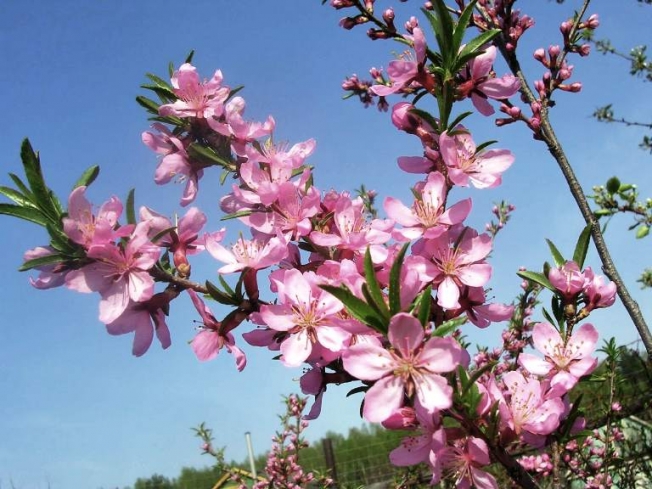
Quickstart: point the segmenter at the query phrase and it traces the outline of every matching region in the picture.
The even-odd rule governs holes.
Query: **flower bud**
[[[533,55],[536,60],[541,62],[545,64],[546,57],[544,48],[540,48],[536,50],[535,50]]]

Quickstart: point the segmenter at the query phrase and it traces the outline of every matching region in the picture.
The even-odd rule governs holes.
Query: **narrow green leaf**
[[[383,294],[376,276],[376,274],[371,256],[370,248],[368,246],[364,258],[364,269],[367,288],[370,296],[369,305],[375,305],[380,314],[388,321],[390,317],[390,312],[385,301],[385,297]]]
[[[250,210],[243,210],[245,211],[240,211],[230,214],[226,215],[221,218],[221,221],[234,219],[247,216],[252,215],[254,212]]]
[[[459,125],[466,117],[473,114],[473,113],[469,111],[463,113],[458,116],[449,124],[449,128],[452,129]],[[478,154],[480,150],[476,148],[476,154]]]
[[[362,392],[366,392],[370,387],[371,386],[363,385],[361,386],[359,386],[352,389],[346,394],[346,397],[350,397],[352,395]]]
[[[83,186],[87,187],[94,182],[98,175],[100,171],[100,167],[97,165],[93,165],[85,171],[79,178],[74,185],[73,189]]]
[[[451,46],[451,50],[455,53],[459,52],[463,39],[465,33],[472,15],[477,0],[474,0],[468,4],[463,11],[460,16],[455,27]]]
[[[185,63],[192,63],[193,58],[195,53],[195,50],[191,50],[187,56],[185,60]]]
[[[220,275],[218,275],[218,279],[223,288],[228,294],[233,296],[235,294],[233,290],[223,277]]]
[[[432,298],[432,286],[430,285],[419,295],[418,310],[418,318],[421,323],[425,328],[428,323],[430,319],[431,308]]]
[[[395,258],[390,270],[389,281],[389,308],[391,315],[395,315],[401,311],[400,289],[401,285],[400,280],[402,267],[405,255],[408,249],[409,243],[405,243]]]
[[[409,111],[409,112],[421,118],[426,122],[437,132],[439,128],[439,121],[429,113],[420,109],[414,108]]]
[[[36,202],[31,191],[29,189],[18,176],[12,173],[9,173],[10,178],[11,178],[18,189],[20,191],[27,197],[29,197],[31,201],[35,203]]]
[[[132,188],[129,192],[126,201],[125,205],[126,209],[126,218],[128,224],[136,224],[135,203],[135,189]]]
[[[330,293],[342,302],[351,316],[358,320],[382,333],[387,333],[387,324],[383,320],[369,305],[357,297],[345,286],[338,287],[327,285],[320,285],[320,287]]]
[[[204,162],[210,165],[218,165],[224,168],[232,171],[235,170],[234,163],[225,160],[212,149],[203,146],[197,143],[192,143],[187,149],[189,156]]]
[[[583,230],[580,235],[577,242],[573,255],[573,261],[578,265],[580,269],[583,269],[589,246],[591,237],[591,225],[587,225]]]
[[[527,271],[520,271],[516,274],[522,278],[536,283],[554,292],[557,290],[555,289],[545,275],[537,272]]]
[[[469,379],[467,385],[464,389],[462,395],[466,394],[466,393],[470,387],[475,385],[479,378],[487,372],[491,370],[495,365],[494,363],[487,363],[481,368],[475,371]]]
[[[32,222],[44,226],[49,222],[49,219],[43,215],[41,211],[35,208],[21,206],[13,204],[0,203],[0,214],[8,215]]]
[[[465,316],[461,316],[450,320],[443,323],[434,330],[433,336],[438,337],[443,337],[447,336],[452,333],[462,325],[467,322],[467,318]]]
[[[26,271],[36,267],[39,267],[63,262],[66,258],[63,256],[56,254],[48,255],[32,259],[24,262],[18,270],[21,271]]]
[[[233,297],[225,293],[220,290],[213,284],[207,280],[205,284],[209,294],[213,299],[222,304],[227,305],[239,305],[238,301]]]
[[[482,143],[476,147],[475,154],[478,154],[483,150],[489,146],[496,143],[498,141],[494,140],[490,140]]]
[[[365,301],[379,316],[383,317],[385,321],[389,321],[389,313],[385,314],[385,313],[377,303],[371,294],[368,286],[365,282],[361,287],[361,291]]]
[[[564,313],[563,308],[561,304],[560,298],[558,296],[554,295],[551,300],[551,305],[553,314],[556,320],[557,324],[561,324],[564,319]]]
[[[151,242],[155,244],[161,239],[167,235],[172,231],[176,230],[176,226],[172,226],[162,230],[155,235],[150,239]]]
[[[163,103],[167,103],[176,100],[177,98],[173,91],[167,88],[156,85],[148,84],[142,84],[141,88],[149,90],[157,94]]]
[[[436,11],[436,15],[422,8],[422,12],[430,14],[430,17],[437,17],[441,35],[437,37],[438,42],[445,66],[449,66],[449,62],[453,59],[456,53],[452,51],[452,45],[454,22],[443,0],[436,0],[433,4]]]
[[[164,88],[170,91],[171,91],[173,87],[166,81],[162,79],[156,75],[151,73],[146,73],[146,77],[150,79],[156,86]]]
[[[136,102],[144,108],[150,113],[158,115],[159,109],[160,104],[146,97],[142,96],[136,96]]]
[[[491,29],[493,30],[485,31],[467,43],[461,50],[457,59],[458,64],[463,59],[470,55],[470,59],[471,59],[485,52],[480,49],[485,45],[490,42],[499,35],[501,31],[498,29]],[[467,59],[462,65],[466,64]]]
[[[556,321],[554,320],[548,311],[544,308],[542,308],[542,313],[544,317],[550,324],[554,326],[557,325]]]
[[[24,195],[18,191],[13,189],[9,187],[0,187],[0,194],[4,195],[20,206],[25,207],[36,208],[30,198]]]
[[[24,168],[26,177],[33,195],[35,204],[40,208],[44,215],[54,222],[58,221],[60,217],[51,199],[51,195],[49,190],[45,183],[38,155],[34,151],[28,139],[24,139],[21,148],[21,158]]]
[[[546,241],[553,257],[556,266],[559,267],[563,266],[566,262],[566,261],[562,255],[552,241],[548,239],[546,239]]]

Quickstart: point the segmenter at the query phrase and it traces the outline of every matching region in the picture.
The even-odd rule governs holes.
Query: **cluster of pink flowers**
[[[488,303],[487,290],[493,269],[488,261],[495,234],[481,233],[464,223],[473,208],[471,198],[448,204],[454,187],[496,188],[515,159],[510,151],[477,144],[465,126],[428,117],[404,100],[392,106],[391,119],[396,128],[419,138],[423,155],[399,157],[399,168],[424,177],[414,185],[412,203],[387,196],[383,203],[387,219],[376,218],[365,198],[344,192],[318,190],[307,160],[317,148],[314,139],[288,145],[274,142],[275,120],[270,116],[263,122],[245,120],[245,100],[225,85],[220,70],[205,81],[188,61],[175,71],[167,91],[173,95],[158,106],[158,121],[141,138],[161,158],[153,179],[161,185],[176,180],[186,182],[180,204],[186,207],[195,200],[204,171],[215,165],[237,177],[220,203],[221,210],[250,229],[250,238],[241,234],[228,245],[225,229],[201,234],[207,218],[194,206],[176,223],[144,206],[127,224],[121,224],[122,204],[115,196],[94,212],[82,185],[73,191],[61,229],[80,252],[74,267],[41,266],[34,287],[47,288],[64,284],[74,291],[100,294],[99,316],[110,334],[134,333],[133,354],[145,354],[155,334],[165,349],[171,342],[165,319],[171,301],[186,291],[201,318],[191,348],[201,361],[214,359],[223,347],[234,357],[238,371],[246,368],[246,355],[237,344],[235,330],[248,320],[255,327],[242,335],[246,343],[276,351],[284,366],[308,368],[300,381],[304,393],[316,396],[309,417],[318,417],[327,385],[361,380],[364,392],[363,417],[391,429],[415,429],[391,454],[392,463],[401,466],[428,463],[434,484],[444,476],[456,481],[457,487],[497,488],[496,479],[483,468],[491,463],[491,440],[484,438],[480,429],[494,422],[500,441],[542,447],[572,410],[567,392],[596,367],[597,330],[589,323],[566,329],[547,323],[531,324],[532,300],[523,305],[520,328],[507,331],[503,338],[513,361],[488,371],[502,352],[480,352],[474,366],[459,334],[446,328],[467,321],[481,328],[513,318],[514,306]],[[385,98],[395,94],[434,93],[438,86],[425,34],[412,18],[403,37],[414,51],[389,64],[386,77],[376,69],[373,84],[351,79],[345,88]],[[454,99],[469,99],[483,116],[495,113],[489,100],[501,100],[501,111],[519,117],[506,102],[521,86],[511,74],[498,78],[493,69],[497,48],[488,46],[468,59],[455,77]],[[597,308],[610,306],[615,301],[615,286],[572,262],[551,270],[547,278],[564,306],[585,306],[577,315],[573,308],[573,325]],[[279,455],[285,439],[297,442],[299,433],[283,432],[267,468],[271,478],[279,473],[297,487],[311,478],[300,472],[295,460]],[[189,256],[206,251],[219,263],[220,287],[192,282]],[[443,418],[471,415],[479,431],[444,428]],[[200,293],[233,308],[222,320],[217,320]],[[264,299],[257,277],[264,269],[273,300]],[[50,255],[54,250],[43,246],[27,253],[27,260]],[[522,24],[513,45],[529,23],[514,12],[510,26]],[[480,372],[475,382],[467,386],[461,372]],[[536,354],[522,353],[531,333]],[[512,206],[495,214],[505,222]],[[233,288],[222,276],[239,275]],[[392,11],[382,17],[395,30]],[[291,410],[301,412],[295,398],[288,399]],[[523,461],[524,465],[541,469],[541,461]],[[337,8],[352,8],[350,2],[333,2]],[[157,294],[155,280],[167,286]]]

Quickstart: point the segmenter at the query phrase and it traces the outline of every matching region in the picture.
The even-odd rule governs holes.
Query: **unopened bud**
[[[599,25],[600,23],[598,14],[592,14],[587,20],[585,24],[587,29],[595,29],[600,26]]]
[[[561,49],[559,45],[551,45],[548,50],[549,55],[551,59],[558,57],[561,51]]]
[[[386,23],[390,23],[394,21],[395,17],[395,14],[393,9],[391,8],[387,8],[383,13],[383,19]]]
[[[569,87],[569,91],[575,93],[580,92],[582,88],[582,86],[581,82],[573,82]]]
[[[572,29],[572,22],[566,21],[565,21],[561,23],[560,27],[560,31],[566,36],[569,34]]]
[[[543,63],[546,58],[545,54],[545,50],[542,48],[536,49],[533,55],[535,59]]]
[[[589,55],[590,53],[591,46],[589,44],[585,44],[581,46],[580,45],[578,52],[578,53],[580,56],[585,57]]]

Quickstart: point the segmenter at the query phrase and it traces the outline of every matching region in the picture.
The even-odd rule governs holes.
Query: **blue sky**
[[[342,99],[340,84],[345,75],[387,65],[398,45],[367,41],[362,30],[347,33],[336,26],[340,14],[314,0],[258,1],[199,1],[183,4],[167,0],[134,2],[24,0],[0,5],[0,81],[5,115],[0,119],[0,185],[10,184],[6,172],[20,172],[19,145],[26,135],[41,153],[46,178],[64,200],[77,176],[91,164],[100,164],[103,172],[88,194],[97,205],[113,194],[123,198],[131,187],[137,187],[137,200],[169,215],[178,210],[179,186],[156,187],[152,179],[157,159],[140,141],[140,133],[149,127],[144,113],[134,101],[147,71],[165,75],[169,60],[179,65],[191,49],[196,49],[195,63],[206,78],[219,67],[231,87],[244,83],[249,117],[261,119],[272,113],[277,122],[277,139],[295,142],[315,137],[319,145],[312,159],[318,188],[352,189],[363,183],[385,195],[407,198],[415,179],[396,170],[396,157],[420,154],[418,142],[392,128],[387,115]],[[0,236],[2,286],[0,332],[0,486],[63,489],[123,487],[155,472],[174,477],[182,466],[205,465],[190,429],[203,420],[215,430],[217,446],[227,446],[227,459],[245,458],[244,431],[251,431],[256,452],[266,450],[275,428],[282,395],[297,391],[301,371],[284,369],[268,352],[248,349],[249,366],[238,374],[229,355],[201,365],[188,347],[196,315],[187,300],[176,302],[169,320],[174,344],[165,352],[155,344],[142,359],[131,357],[131,337],[109,337],[97,319],[97,299],[61,289],[42,292],[31,288],[26,275],[17,272],[24,250],[45,243],[45,234],[29,224],[3,218]],[[457,198],[474,197],[471,223],[481,228],[490,218],[492,202],[508,198],[518,209],[496,244],[492,284],[497,300],[509,301],[518,291],[517,267],[537,268],[548,256],[544,238],[550,238],[569,253],[583,225],[560,174],[544,148],[519,125],[496,130],[491,121],[474,115],[467,123],[478,140],[497,139],[516,154],[516,164],[505,174],[503,187],[486,191],[459,191]],[[589,117],[598,105],[609,102],[632,119],[649,120],[650,103],[641,81],[629,78],[625,61],[594,54],[587,59],[574,59],[575,79],[585,83],[581,95],[560,94],[551,118],[586,190],[617,173],[623,181],[640,183],[643,195],[650,195],[651,158],[636,147],[642,135],[635,130],[598,124]],[[648,42],[652,9],[630,1],[595,0],[591,11],[602,15],[598,37],[608,37],[623,49]],[[627,222],[616,219],[607,235],[616,261],[649,318],[651,311],[649,293],[639,291],[634,281],[649,262],[651,240],[637,242],[624,232]],[[535,48],[559,42],[558,24],[578,2],[567,1],[562,7],[552,2],[522,2],[538,23],[523,39],[523,62],[533,78],[541,72],[529,56]],[[359,398],[345,399],[346,388],[328,390],[322,417],[311,425],[307,436],[316,440],[328,430],[343,432],[361,423],[358,413]],[[636,333],[619,306],[595,315],[593,321],[604,336],[616,335],[623,343],[636,339]],[[211,213],[211,229],[219,228],[217,175],[209,175],[203,182],[198,205]],[[498,344],[499,324],[480,332],[468,327],[473,342]],[[215,278],[218,264],[204,257],[194,264],[197,278]],[[402,24],[413,2],[396,10]],[[587,263],[599,269],[594,252]]]

